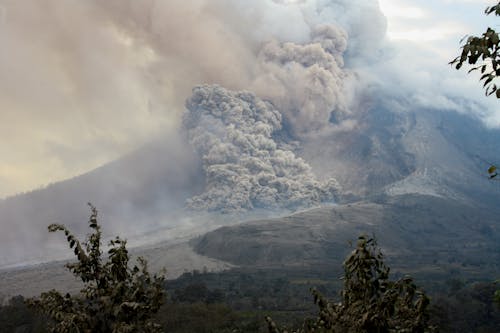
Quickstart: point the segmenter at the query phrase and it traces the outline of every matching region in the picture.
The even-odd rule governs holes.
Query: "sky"
[[[470,34],[477,35],[485,31],[486,26],[496,27],[497,22],[494,16],[486,16],[482,13],[486,7],[494,5],[496,1],[482,0],[422,0],[418,1],[402,0],[379,0],[381,9],[388,20],[388,37],[392,40],[411,40],[425,47],[436,49],[443,55],[447,57],[453,57],[456,52],[457,39]]]
[[[270,36],[299,43],[306,40],[314,11],[329,1],[315,0],[316,7],[307,5],[313,0],[295,1],[257,0],[249,7],[246,1],[214,1],[208,6],[201,0],[194,0],[182,5],[174,1],[143,1],[140,6],[132,1],[30,1],[0,0],[0,102],[0,197],[5,197],[44,186],[91,170],[178,129],[185,102],[195,84],[215,82],[233,89],[252,89],[258,96],[276,98],[281,92],[268,90],[263,73],[271,68],[258,63],[263,55],[257,50]],[[476,110],[492,127],[500,123],[497,100],[484,98],[479,84],[462,72],[453,71],[447,64],[458,52],[460,38],[469,33],[481,33],[489,25],[495,27],[496,19],[484,17],[483,9],[495,1],[410,0],[380,0],[380,7],[387,20],[387,40],[383,47],[390,56],[375,67],[367,62],[357,65],[358,70],[397,95],[404,89],[413,93],[407,99],[422,105],[471,112],[448,96],[464,95],[479,103],[481,110]],[[372,24],[382,30],[382,22],[373,23],[368,14],[363,22],[351,26],[349,45],[355,45],[355,33],[369,36]],[[356,52],[366,59],[373,45],[360,45]],[[352,1],[366,6],[378,6],[376,1]],[[351,9],[350,15],[364,15]]]

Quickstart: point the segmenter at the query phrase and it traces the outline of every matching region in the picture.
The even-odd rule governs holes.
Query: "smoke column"
[[[190,141],[202,157],[206,180],[206,188],[204,193],[189,200],[188,204],[191,208],[213,211],[229,212],[251,210],[255,208],[290,208],[305,207],[325,201],[332,201],[338,189],[338,185],[333,179],[325,183],[318,182],[312,172],[310,167],[303,159],[296,157],[294,153],[281,146],[273,137],[281,128],[282,115],[271,103],[265,102],[249,92],[232,92],[218,86],[199,86],[194,89],[192,97],[187,101],[188,112],[185,114],[184,125],[188,132]]]

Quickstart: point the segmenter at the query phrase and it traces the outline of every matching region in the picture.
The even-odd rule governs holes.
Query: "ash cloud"
[[[259,95],[272,101],[283,113],[285,120],[290,127],[291,133],[295,138],[306,138],[310,136],[315,136],[334,123],[338,124],[348,118],[349,112],[346,86],[347,81],[354,79],[352,73],[344,68],[343,54],[347,47],[347,33],[342,29],[333,25],[320,25],[311,30],[310,41],[301,44],[297,43],[273,41],[265,44],[259,55],[260,65],[264,74],[257,78],[254,84]]]
[[[295,135],[301,137],[321,128],[331,112],[344,115],[351,92],[342,81],[350,75],[343,69],[341,55],[348,35],[347,53],[358,54],[354,45],[364,45],[362,41],[376,40],[371,31],[379,31],[379,18],[383,16],[373,8],[375,2],[336,0],[284,1],[254,0],[250,6],[247,0],[223,0],[161,1],[151,0],[67,1],[47,0],[43,2],[0,0],[3,16],[0,32],[0,76],[0,107],[5,118],[0,125],[0,150],[24,152],[20,154],[8,154],[0,166],[0,184],[4,195],[32,188],[83,173],[114,159],[179,126],[185,100],[189,97],[192,87],[198,84],[217,84],[235,90],[247,89],[272,102],[280,109]],[[369,30],[361,20],[369,16],[371,24]]]
[[[187,111],[184,117],[184,125],[188,133],[190,141],[202,157],[206,178],[205,192],[188,200],[188,206],[194,209],[228,212],[251,210],[257,208],[289,208],[306,207],[326,201],[332,201],[339,189],[338,184],[332,179],[323,183],[318,181],[313,174],[309,165],[291,151],[284,148],[275,139],[274,134],[281,130],[282,115],[271,103],[262,100],[250,92],[233,92],[218,86],[205,85],[194,88],[192,97],[187,101]]]
[[[72,227],[87,216],[85,202],[92,201],[99,207],[114,205],[103,215],[121,217],[139,211],[137,221],[152,219],[152,210],[159,216],[172,207],[179,208],[191,197],[190,206],[199,209],[243,210],[258,207],[289,207],[333,200],[339,187],[333,182],[322,182],[316,178],[332,175],[342,182],[337,169],[355,177],[364,172],[364,163],[350,164],[349,156],[344,160],[337,154],[323,154],[321,148],[335,146],[332,151],[352,150],[351,133],[366,131],[365,114],[371,110],[361,103],[384,100],[410,110],[423,106],[464,110],[456,96],[467,96],[475,82],[464,79],[461,72],[450,80],[448,75],[428,66],[434,54],[423,56],[416,46],[385,44],[386,21],[375,0],[251,0],[160,0],[20,1],[0,0],[0,107],[2,114],[0,125],[0,149],[3,153],[0,165],[0,197],[87,172],[155,140],[168,148],[148,162],[142,158],[122,164],[118,173],[113,165],[92,184],[91,191],[75,190],[80,184],[69,182],[63,191],[37,191],[37,196],[24,196],[3,202],[0,241],[1,262],[24,249],[23,257],[40,253],[49,241],[36,233],[45,234],[45,224],[62,221]],[[184,139],[173,140],[164,136],[179,129],[183,112],[187,112],[185,124],[191,142],[203,159],[200,170],[197,156],[184,156]],[[114,229],[135,230],[138,226],[132,217]],[[217,84],[229,90],[202,85],[191,99],[192,87],[201,84]],[[62,210],[64,218],[54,219],[51,212]],[[190,109],[185,111],[185,101],[189,98]],[[158,219],[164,226],[172,222]],[[289,139],[298,141],[299,149]],[[254,116],[255,109],[264,114]],[[100,193],[103,200],[94,200]]]
[[[85,203],[90,200],[98,207],[114,232],[141,230],[149,222],[169,226],[173,219],[161,218],[166,210],[181,210],[186,198],[192,198],[191,205],[203,209],[248,209],[261,206],[270,208],[312,204],[335,197],[336,185],[318,181],[306,162],[298,157],[291,144],[277,139],[276,132],[286,132],[301,140],[327,127],[331,111],[348,116],[350,92],[344,79],[353,77],[345,67],[342,54],[353,52],[354,38],[365,38],[352,23],[357,20],[355,6],[366,7],[364,2],[310,0],[278,3],[268,0],[227,0],[157,1],[153,0],[23,1],[0,0],[2,11],[0,37],[0,106],[3,120],[0,124],[0,150],[4,152],[0,169],[0,197],[83,174],[136,149],[151,141],[161,142],[166,148],[163,153],[154,152],[150,163],[141,158],[105,167],[106,172],[91,172],[92,182],[85,177],[1,202],[0,264],[42,256],[49,252],[56,239],[46,235],[45,226],[53,222],[64,223],[74,230],[84,230],[87,213]],[[244,110],[254,103],[274,117],[264,119],[248,118],[249,132],[242,131],[235,117],[202,116],[189,130],[193,144],[203,157],[203,169],[199,171],[197,156],[184,156],[184,140],[172,140],[166,133],[175,132],[181,125],[181,116],[193,87],[199,84],[218,84],[234,91],[248,89],[269,103],[245,93],[226,93]],[[219,141],[213,147],[204,146],[205,136]],[[222,176],[236,174],[235,180]],[[245,95],[254,102],[241,100]],[[204,191],[198,187],[207,181]]]

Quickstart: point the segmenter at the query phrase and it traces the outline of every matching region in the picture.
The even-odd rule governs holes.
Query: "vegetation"
[[[313,317],[318,313],[305,284],[296,285],[293,281],[287,281],[283,289],[266,289],[267,285],[272,285],[287,276],[284,272],[267,273],[263,276],[262,272],[246,272],[244,279],[241,272],[230,271],[222,273],[209,273],[187,274],[181,278],[168,283],[169,297],[153,318],[162,326],[164,332],[173,333],[188,333],[205,332],[260,333],[269,332],[264,317],[269,314],[279,326],[300,327],[304,317]],[[439,292],[431,293],[432,301],[428,308],[431,324],[438,327],[440,333],[466,332],[475,333],[496,333],[500,331],[500,313],[491,296],[496,287],[492,282],[472,282],[460,279],[451,279],[440,283]],[[0,308],[0,332],[46,333],[46,319],[24,305],[22,296],[17,296]],[[206,281],[208,293],[202,291],[196,299],[191,296],[185,300],[173,297],[178,288],[182,292],[198,281]],[[253,298],[255,302],[246,304],[239,302],[236,294],[228,289],[231,281],[241,281],[243,293],[252,292],[246,296],[240,295],[240,299]],[[216,291],[215,283],[226,286],[222,291],[224,298],[213,303],[208,295]],[[324,290],[318,285],[323,295],[333,298],[337,293],[333,290]],[[246,289],[248,280],[255,285],[250,289]],[[301,294],[297,294],[289,288],[296,288],[296,292],[303,290]],[[259,291],[260,286],[266,291]]]
[[[301,329],[294,332],[351,332],[355,333],[364,332],[370,333],[393,332],[426,332],[430,331],[426,309],[429,304],[429,300],[425,294],[417,289],[411,278],[406,277],[396,281],[389,281],[389,269],[383,262],[383,255],[377,247],[374,239],[361,236],[358,240],[357,247],[344,262],[344,287],[341,293],[341,303],[329,302],[321,293],[312,288],[314,302],[319,306],[318,318],[306,320]],[[279,329],[272,319],[268,317],[269,332],[274,333],[287,332],[287,329]]]
[[[52,225],[49,230],[65,232],[70,246],[75,252],[79,262],[68,265],[69,269],[83,281],[84,287],[78,296],[62,295],[53,290],[27,302],[19,295],[0,307],[0,332],[167,332],[172,333],[205,332],[238,333],[287,332],[285,326],[298,328],[294,332],[391,332],[421,332],[432,331],[432,327],[439,327],[439,332],[498,332],[500,325],[500,313],[494,304],[493,294],[497,286],[491,282],[471,283],[461,278],[459,272],[449,275],[449,280],[437,286],[433,280],[434,291],[432,304],[407,276],[393,282],[389,277],[389,270],[374,240],[361,236],[355,249],[344,262],[344,280],[331,279],[332,275],[340,274],[339,270],[317,265],[305,270],[301,268],[257,269],[243,268],[217,273],[194,271],[183,274],[179,279],[167,282],[161,277],[149,275],[144,261],[139,260],[139,267],[128,268],[129,257],[123,240],[117,239],[110,243],[109,259],[102,259],[100,248],[100,232],[96,211],[93,206],[89,224],[93,232],[82,245],[64,226]],[[329,301],[341,289],[339,303]],[[313,303],[305,286],[317,285],[312,289]],[[164,298],[165,288],[169,288],[169,301]]]
[[[46,333],[45,320],[42,316],[38,315],[30,308],[26,304],[25,299],[21,296],[15,296],[5,305],[0,307],[0,332],[4,333],[15,332],[27,332]]]
[[[465,62],[473,66],[468,72],[479,70],[481,73],[480,81],[484,81],[483,85],[486,95],[490,95],[495,93],[497,98],[500,98],[500,90],[494,80],[500,75],[500,57],[499,50],[500,39],[497,32],[493,29],[489,27],[480,37],[476,36],[468,36],[465,43],[461,47],[462,51],[460,55],[450,62],[456,69],[460,69]],[[498,17],[500,14],[500,0],[496,5],[486,8],[485,13],[488,15],[493,13]]]
[[[430,309],[430,313],[432,324],[438,326],[440,332],[465,332],[496,333],[500,331],[500,312],[493,299],[492,295],[496,287],[494,283],[488,282],[476,282],[465,285],[462,281],[452,281],[448,288],[444,287],[441,293],[433,295]]]
[[[83,244],[63,225],[53,224],[48,227],[50,232],[63,231],[71,248],[79,261],[65,265],[73,274],[82,280],[84,287],[78,296],[64,295],[55,290],[43,293],[37,298],[28,300],[28,304],[32,306],[50,319],[50,332],[112,332],[116,333],[135,332],[162,332],[161,326],[152,321],[152,316],[157,312],[164,301],[164,276],[151,276],[147,269],[147,262],[140,257],[137,264],[133,268],[129,268],[129,256],[126,247],[126,241],[118,237],[110,242],[109,257],[106,261],[102,259],[101,242],[101,231],[97,219],[97,210],[90,204],[92,212],[89,221],[89,226],[93,231]]]

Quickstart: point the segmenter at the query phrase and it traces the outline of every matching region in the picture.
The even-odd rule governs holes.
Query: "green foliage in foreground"
[[[94,333],[103,332],[123,333],[128,332],[161,332],[161,326],[153,322],[152,317],[164,302],[165,297],[163,276],[152,275],[148,272],[146,260],[138,258],[138,264],[129,269],[129,256],[126,246],[126,241],[117,237],[109,243],[108,260],[103,260],[101,246],[101,231],[97,219],[97,210],[90,204],[92,212],[89,221],[89,226],[93,231],[82,244],[64,225],[53,224],[48,227],[50,232],[64,231],[71,249],[79,261],[65,265],[74,275],[82,280],[84,287],[77,297],[69,294],[63,295],[55,290],[43,293],[39,298],[29,299],[27,303],[52,320],[51,332],[90,332]]]
[[[493,82],[500,74],[500,39],[498,33],[493,29],[489,27],[481,36],[468,36],[465,43],[462,46],[462,53],[449,63],[459,69],[466,63],[476,65],[469,70],[469,73],[478,69],[481,73],[480,81],[483,81],[483,86],[486,90],[486,96],[495,93],[497,98],[500,98],[500,88]],[[485,11],[486,15],[493,14],[500,17],[500,0],[495,6],[487,7]]]
[[[273,270],[238,269],[217,273],[204,273],[197,271],[186,273],[178,279],[170,281],[166,284],[170,297],[154,316],[157,323],[161,324],[164,332],[175,333],[215,332],[228,333],[259,333],[268,332],[265,316],[270,315],[276,323],[285,324],[289,327],[300,327],[305,331],[303,318],[314,317],[317,311],[304,285],[316,284],[323,295],[334,296],[342,287],[341,281],[329,278],[340,274],[329,265],[312,267],[306,270],[302,268],[288,268]],[[460,332],[483,333],[495,333],[500,331],[500,312],[494,303],[493,294],[497,287],[494,283],[487,281],[480,282],[462,277],[456,273],[451,272],[437,281],[433,280],[435,276],[427,277],[420,275],[419,281],[428,281],[427,290],[434,290],[431,304],[428,308],[431,324],[439,327],[439,332],[445,333]],[[27,308],[21,295],[0,306],[0,332],[46,333],[47,318],[42,314],[34,312],[32,308]],[[318,319],[312,319],[307,322],[313,323]]]
[[[433,330],[428,326],[428,318],[426,309],[429,304],[429,300],[425,294],[417,289],[411,278],[407,277],[396,281],[389,281],[389,269],[383,262],[383,256],[376,244],[375,240],[362,236],[358,239],[357,248],[350,254],[344,263],[344,287],[341,293],[341,303],[334,303],[327,300],[316,289],[312,290],[315,302],[319,308],[319,313],[316,319],[310,319],[305,321],[302,328],[292,332],[357,332],[377,333],[388,332],[429,332]],[[269,333],[284,333],[288,330],[278,328],[271,318],[267,317]]]

